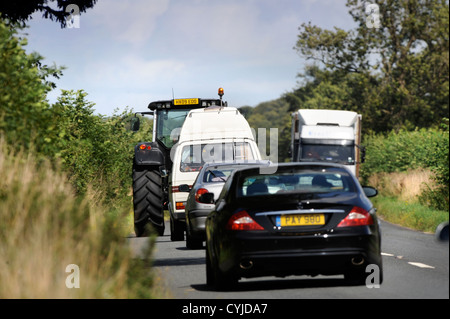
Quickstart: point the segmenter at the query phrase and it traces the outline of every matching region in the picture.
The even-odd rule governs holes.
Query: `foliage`
[[[284,95],[284,99],[289,103],[289,111],[294,112],[301,108],[304,109],[325,109],[355,111],[363,115],[363,133],[368,132],[372,126],[369,118],[364,117],[364,97],[368,95],[370,90],[374,83],[373,78],[369,78],[359,73],[349,73],[344,76],[341,72],[334,72],[322,69],[316,65],[305,66],[305,73],[300,75],[304,81],[302,86],[292,92],[289,92]]]
[[[361,167],[361,176],[363,181],[367,182],[368,178],[376,173],[384,172],[388,173],[393,172],[405,172],[413,169],[424,168],[429,168],[435,173],[435,185],[428,185],[427,190],[420,197],[423,204],[443,210],[448,210],[449,190],[449,146],[448,119],[445,124],[443,125],[443,129],[419,129],[412,131],[402,130],[398,132],[391,131],[387,134],[374,134],[364,136],[364,143],[367,148],[366,161]]]
[[[374,12],[366,13],[367,2],[359,0],[346,0],[349,13],[358,26],[351,30],[334,29],[329,31],[308,23],[301,24],[295,49],[305,59],[315,63],[306,65],[303,73],[299,74],[299,87],[283,96],[289,104],[289,111],[295,111],[301,108],[351,110],[363,115],[363,142],[367,147],[366,163],[362,165],[361,177],[366,181],[371,174],[382,172],[395,172],[422,167],[433,169],[436,185],[430,185],[421,197],[423,203],[443,209],[448,209],[448,125],[445,131],[435,129],[443,118],[449,118],[449,9],[447,0],[376,0],[371,3],[379,9],[375,14],[380,18],[380,26],[367,24]]]
[[[12,152],[10,147],[0,140],[0,238],[0,298],[146,298],[154,296],[152,290],[153,275],[143,260],[133,260],[123,232],[118,221],[129,211],[102,206],[86,197],[75,196],[73,190],[65,175],[52,169],[48,162],[40,160],[38,164],[32,154]],[[68,275],[66,267],[71,264],[79,266],[80,284],[79,289],[68,289],[65,284]],[[146,252],[145,258],[150,258],[151,249]],[[148,238],[150,249],[152,246],[151,238]]]
[[[27,54],[23,48],[27,43],[26,39],[21,39],[18,35],[16,30],[0,21],[0,132],[3,132],[8,143],[12,143],[18,148],[26,148],[34,147],[41,153],[48,154],[52,138],[55,133],[50,106],[45,98],[47,93],[52,89],[52,83],[48,81],[48,77],[52,75],[61,76],[61,68],[45,66],[40,63],[41,57],[37,53]]]
[[[364,139],[364,143],[367,148],[366,157],[366,162],[362,167],[362,174],[366,177],[378,172],[396,172],[405,171],[422,167],[429,167],[431,154],[435,153],[443,144],[448,143],[448,139],[442,131],[434,129],[418,129],[413,131],[402,130],[398,132],[392,131],[385,135],[379,134],[366,135]]]
[[[374,204],[377,208],[377,213],[385,220],[400,225],[422,231],[429,232],[434,232],[439,224],[448,221],[448,210],[439,210],[427,207],[418,203],[401,201],[393,197],[378,196],[373,199]]]
[[[0,249],[2,256],[0,263],[0,296],[14,298],[130,298],[152,297],[153,276],[144,260],[133,259],[125,241],[129,231],[123,229],[124,221],[130,211],[131,201],[130,195],[133,148],[138,139],[151,139],[151,126],[145,121],[145,132],[134,134],[127,130],[128,120],[132,115],[131,110],[108,117],[94,114],[94,103],[88,101],[84,91],[63,91],[55,104],[50,105],[45,96],[55,86],[48,78],[53,75],[61,75],[61,68],[44,66],[38,53],[26,54],[24,47],[27,41],[20,38],[14,28],[0,21],[0,218]],[[66,277],[65,266],[74,263],[80,265],[81,289],[67,289],[64,283]],[[150,256],[152,244],[145,258]]]
[[[332,32],[307,23],[301,25],[297,43],[295,49],[304,57],[319,64],[307,67],[305,73],[298,75],[302,80],[302,86],[287,95],[287,99],[291,106],[291,110],[301,108],[337,108],[357,111],[363,115],[366,131],[383,132],[405,128],[411,130],[417,127],[431,127],[449,114],[448,93],[449,83],[448,0],[422,0],[409,1],[379,0],[374,2],[379,6],[381,24],[379,28],[371,28],[366,25],[365,1],[355,0],[348,0],[349,13],[358,25],[354,30],[346,31],[336,28]]]
[[[88,9],[93,7],[96,4],[97,0],[72,0],[68,1],[64,0],[36,0],[32,1],[28,0],[16,0],[12,1],[4,1],[0,2],[0,11],[3,15],[3,17],[14,23],[24,22],[31,18],[31,15],[35,12],[42,12],[42,17],[60,23],[61,27],[66,27],[66,19],[70,13],[66,11],[69,4],[70,5],[77,5],[80,12],[84,12]],[[55,4],[50,7],[50,3]]]
[[[275,152],[270,150],[270,129],[274,128],[278,129],[278,159],[270,158],[273,161],[283,162],[290,157],[289,156],[288,152],[290,140],[290,129],[291,125],[290,114],[288,110],[289,105],[282,99],[279,99],[262,103],[253,108],[246,106],[239,108],[240,112],[245,116],[251,128],[254,128],[256,134],[258,134],[259,129],[265,129],[266,137],[266,147],[265,154],[261,153],[262,157],[269,157],[270,154]]]
[[[108,200],[118,197],[125,197],[131,187],[130,180],[134,141],[132,133],[125,128],[125,119],[132,114],[128,111],[108,118],[98,115],[94,115],[93,103],[86,101],[87,94],[81,90],[76,92],[63,90],[57,102],[52,107],[55,117],[58,138],[54,141],[55,149],[55,155],[61,159],[64,169],[68,171],[69,176],[78,192],[84,193],[88,184],[97,189],[101,189]]]
[[[131,184],[131,168],[134,145],[145,133],[135,134],[126,129],[127,120],[132,114],[128,111],[108,117],[94,114],[94,103],[87,101],[87,94],[81,90],[77,91],[63,91],[55,104],[51,106],[46,99],[46,95],[55,85],[48,79],[52,76],[60,76],[63,70],[55,66],[49,67],[41,62],[43,58],[38,53],[27,54],[24,49],[27,39],[20,39],[17,31],[4,23],[0,23],[0,131],[7,143],[14,146],[16,150],[32,150],[39,157],[52,159],[53,163],[61,162],[77,192],[81,194],[85,193],[88,186],[101,193],[101,197],[107,202],[113,199],[126,200]],[[151,139],[151,133],[147,138]]]
[[[425,204],[434,208],[449,211],[449,128],[448,119],[445,119],[445,121],[442,125],[444,140],[441,144],[437,144],[427,158],[427,165],[435,172],[435,181],[437,186],[433,188],[429,187],[420,197],[420,201]]]

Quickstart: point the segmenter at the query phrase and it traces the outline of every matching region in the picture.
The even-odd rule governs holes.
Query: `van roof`
[[[356,122],[359,115],[355,112],[342,110],[314,109],[300,109],[298,111],[299,119],[300,123],[307,125],[320,125],[318,124],[326,125],[353,126]]]
[[[233,138],[240,139],[246,139],[255,140],[251,129],[247,121],[237,108],[233,107],[210,107],[208,108],[191,110],[188,114],[180,132],[179,143],[190,141]]]

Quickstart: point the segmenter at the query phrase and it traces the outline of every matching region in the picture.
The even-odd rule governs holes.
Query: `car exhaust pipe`
[[[355,257],[354,256],[351,260],[352,265],[357,266],[361,266],[365,261],[365,259],[363,257],[359,256]]]
[[[247,270],[253,267],[253,262],[250,260],[243,260],[242,262],[241,260],[240,267],[242,269]]]

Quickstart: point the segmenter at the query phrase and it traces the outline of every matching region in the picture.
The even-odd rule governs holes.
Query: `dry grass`
[[[400,225],[421,231],[430,232],[434,232],[437,226],[441,223],[448,220],[448,212],[436,210],[420,203],[419,198],[423,191],[427,189],[427,184],[432,189],[434,184],[431,171],[421,169],[419,170],[411,170],[407,172],[397,173],[381,173],[374,175],[369,178],[369,185],[376,187],[379,191],[381,196],[374,198],[373,201],[378,210],[378,215],[387,221]]]
[[[432,175],[431,171],[423,169],[416,170],[411,170],[407,172],[381,173],[373,175],[369,178],[369,185],[376,187],[382,195],[396,197],[402,201],[407,202],[417,202],[418,197],[425,188],[426,185],[433,185]]]
[[[146,262],[133,260],[123,235],[123,227],[119,221],[119,214],[114,216],[103,208],[92,205],[88,198],[80,199],[75,196],[72,188],[63,174],[57,173],[45,163],[36,164],[31,156],[12,156],[0,140],[0,298],[134,298],[151,297],[152,276]],[[68,264],[77,264],[80,270],[80,288],[67,289],[66,280],[71,273],[65,271]]]

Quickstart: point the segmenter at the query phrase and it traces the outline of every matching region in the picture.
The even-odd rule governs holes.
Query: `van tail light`
[[[187,202],[176,202],[175,209],[176,207],[176,211],[177,210],[185,209],[185,203]]]
[[[231,216],[226,226],[227,230],[264,230],[264,228],[260,225],[244,210],[243,210]]]
[[[201,195],[206,194],[204,193],[208,193],[208,190],[203,188],[199,188],[196,193],[195,196],[195,198],[196,202],[201,203],[200,199]]]
[[[343,227],[362,226],[371,225],[374,223],[372,217],[369,212],[362,208],[358,207],[354,206],[356,207],[353,207],[349,214],[336,226],[339,227]]]

